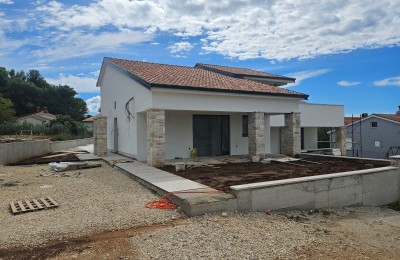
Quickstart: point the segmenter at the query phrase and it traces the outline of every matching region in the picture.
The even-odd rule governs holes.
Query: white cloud
[[[101,102],[101,98],[100,96],[97,96],[90,98],[86,100],[86,102],[88,109],[89,113],[97,113],[99,108],[100,108]]]
[[[168,47],[169,51],[174,54],[177,53],[189,52],[194,46],[189,42],[185,41],[186,42],[179,42],[175,43]]]
[[[79,31],[76,31],[68,33],[57,33],[49,39],[44,39],[54,43],[51,47],[44,48],[32,51],[31,54],[41,60],[46,62],[58,60],[69,59],[69,58],[86,56],[97,53],[102,53],[119,50],[124,46],[128,44],[134,44],[140,42],[149,40],[150,37],[139,32],[126,29],[118,32],[104,32],[96,34],[94,33],[87,33]]]
[[[296,78],[296,82],[294,83],[290,83],[282,87],[286,88],[291,87],[298,85],[303,81],[307,79],[312,78],[328,73],[331,70],[327,69],[320,69],[318,70],[311,70],[303,71],[287,74],[286,76],[294,78]]]
[[[395,77],[387,78],[382,80],[376,81],[373,84],[376,86],[400,86],[400,75],[399,77]]]
[[[343,80],[336,83],[340,86],[346,86],[344,87],[349,86],[355,86],[361,84],[361,82],[351,82],[344,80]]]
[[[150,42],[158,35],[172,34],[176,37],[181,37],[183,42],[202,45],[202,53],[215,52],[231,58],[241,59],[264,58],[274,60],[282,60],[294,58],[304,59],[326,54],[340,53],[362,48],[375,48],[387,46],[395,46],[400,44],[400,36],[397,32],[400,27],[400,10],[396,0],[348,0],[326,1],[313,0],[307,1],[277,0],[240,0],[220,1],[198,0],[187,1],[173,0],[145,0],[139,1],[117,0],[103,0],[81,5],[77,4],[70,5],[55,1],[36,1],[36,9],[23,16],[30,20],[22,25],[13,24],[14,28],[19,26],[30,32],[23,37],[22,43],[38,46],[32,54],[36,58],[44,58],[50,61],[98,53],[108,53],[137,43]],[[6,38],[4,42],[8,43],[17,38]],[[32,32],[41,37],[31,37]],[[12,37],[7,34],[0,37]]]
[[[73,88],[76,92],[81,93],[88,93],[99,92],[99,90],[96,86],[97,79],[92,77],[81,77],[73,75],[69,75],[59,74],[59,78],[46,78],[46,82],[47,80],[50,84],[59,85],[67,85]]]
[[[0,4],[12,4],[15,3],[11,0],[0,0]]]

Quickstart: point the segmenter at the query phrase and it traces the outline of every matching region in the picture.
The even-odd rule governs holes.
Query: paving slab
[[[171,192],[178,192],[177,194],[173,194],[168,198],[181,207],[181,208],[187,215],[192,216],[221,211],[236,210],[237,201],[234,195],[220,192],[207,186],[184,178],[168,172],[149,166],[143,162],[133,161],[133,162],[119,163],[114,164],[115,167],[130,174],[140,183],[161,195],[164,195]],[[110,162],[127,159],[129,158],[121,158],[114,155],[112,156],[101,157],[105,160]]]

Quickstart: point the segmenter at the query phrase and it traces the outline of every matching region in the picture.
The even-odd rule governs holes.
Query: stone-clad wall
[[[264,113],[262,112],[252,112],[254,113],[249,113],[248,124],[248,129],[249,151],[249,156],[263,156],[265,153],[265,144],[264,133],[265,135],[264,126]]]
[[[102,116],[97,118],[96,118],[94,122],[94,132],[93,130],[94,136],[94,154],[99,156],[103,156],[107,154],[107,117]]]
[[[151,166],[158,167],[164,165],[166,152],[165,151],[166,140],[165,137],[165,110],[160,110],[152,109],[147,111],[147,164]]]
[[[339,127],[335,128],[336,138],[336,142],[335,140],[336,146],[336,148],[340,149],[342,157],[346,155],[346,130],[344,126],[343,127]]]
[[[301,144],[300,121],[300,113],[292,113],[288,114],[285,114],[285,126],[281,128],[281,153],[286,155],[289,156],[293,156],[301,152]]]

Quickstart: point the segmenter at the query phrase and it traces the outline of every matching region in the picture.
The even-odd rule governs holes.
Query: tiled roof
[[[354,118],[350,117],[344,117],[344,125],[347,125],[352,123],[353,122],[359,121],[359,117],[352,117]]]
[[[282,96],[297,97],[307,99],[308,95],[273,86],[244,79],[236,78],[217,73],[207,70],[198,68],[172,65],[143,62],[120,59],[112,58],[105,58],[105,61],[110,63],[125,72],[148,87],[172,88],[177,89],[202,90],[212,91],[233,92],[252,94],[277,95]]]
[[[379,117],[390,120],[395,121],[400,123],[400,115],[394,114],[378,114],[374,113],[367,117],[363,117],[362,119],[369,118],[375,116],[375,117]],[[352,117],[344,117],[344,124],[347,125],[351,124],[352,122]],[[360,118],[358,117],[354,117],[353,120],[353,122],[359,122]]]
[[[394,114],[374,114],[374,115],[384,118],[394,121],[399,122],[400,124],[400,115]]]
[[[296,79],[292,78],[279,75],[267,73],[250,69],[233,67],[216,65],[210,64],[205,64],[199,63],[195,65],[195,67],[207,69],[210,69],[216,72],[221,71],[219,72],[224,72],[230,74],[232,74],[232,76],[254,76],[258,77],[275,78],[284,80],[293,81]]]
[[[23,116],[22,116],[16,119],[21,120],[28,118],[33,118],[43,122],[50,121],[56,119],[56,116],[52,114],[41,111],[42,112],[37,112]]]
[[[101,116],[99,115],[94,115],[96,116],[92,116],[87,118],[81,121],[84,122],[94,122],[95,119]]]

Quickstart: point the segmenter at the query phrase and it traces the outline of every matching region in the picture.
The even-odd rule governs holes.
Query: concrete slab
[[[181,208],[187,215],[192,216],[213,212],[235,210],[237,209],[237,204],[235,196],[231,194],[227,194],[222,192],[216,193],[217,191],[209,187],[173,174],[147,165],[137,161],[132,162],[122,163],[116,163],[114,166],[128,173],[136,180],[145,186],[161,195],[172,192],[192,192],[190,193],[173,194],[168,198],[181,207]],[[102,158],[111,163],[119,160],[123,160],[128,158],[114,155],[108,156]]]
[[[79,159],[79,160],[83,161],[87,161],[102,160],[102,158],[96,155],[94,155],[89,153],[87,154],[75,154]]]

